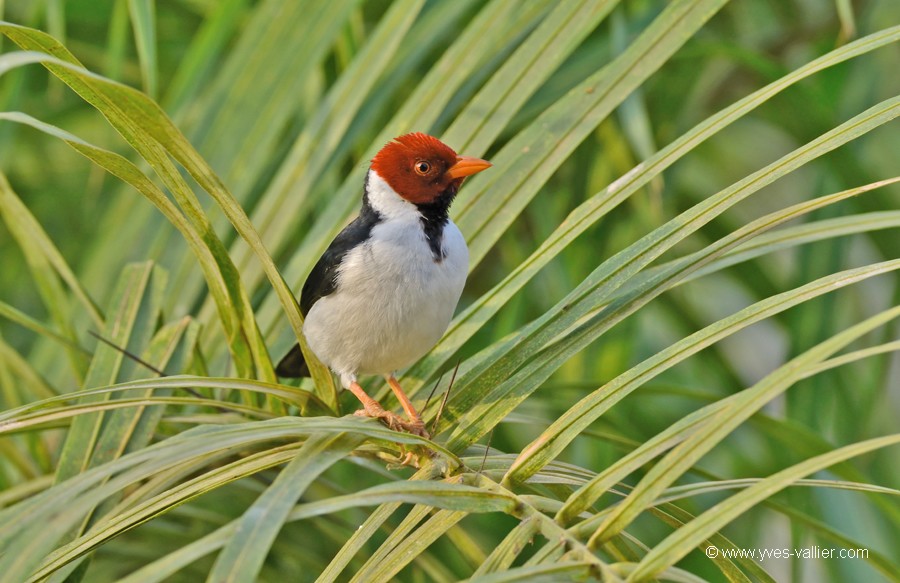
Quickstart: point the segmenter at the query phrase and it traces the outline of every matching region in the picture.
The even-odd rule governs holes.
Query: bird
[[[336,236],[312,269],[301,290],[300,309],[304,317],[303,332],[310,350],[339,377],[342,387],[352,392],[364,406],[355,415],[378,418],[392,429],[429,437],[421,417],[396,379],[396,374],[422,357],[441,339],[449,324],[462,293],[468,273],[469,253],[463,234],[449,217],[449,209],[465,179],[492,166],[491,162],[475,157],[461,156],[436,137],[415,131],[395,138],[382,147],[372,159],[364,181],[362,203],[358,216]],[[385,409],[363,390],[357,379],[362,375],[380,375],[385,378],[409,420]],[[284,379],[310,375],[299,345],[295,345],[276,366],[276,374]]]

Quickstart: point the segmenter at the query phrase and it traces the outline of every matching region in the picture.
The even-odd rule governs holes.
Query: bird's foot
[[[410,421],[406,422],[406,431],[415,435],[430,439],[430,434],[426,429],[424,423],[409,398],[405,393],[396,378],[392,375],[386,375],[385,378],[398,400],[407,416]]]
[[[400,416],[390,411],[386,410],[380,407],[368,407],[356,411],[353,415],[362,417],[375,418],[380,420],[392,430],[397,430],[402,429],[405,422]]]
[[[357,410],[354,415],[363,417],[376,418],[380,420],[391,429],[397,431],[404,431],[422,437],[429,438],[430,436],[421,420],[417,422],[411,422],[390,411],[384,409],[376,403],[372,404],[368,404],[364,409]]]
[[[377,454],[377,458],[387,462],[387,470],[398,470],[407,467],[417,469],[421,469],[421,456],[414,451],[401,448],[400,452],[396,454],[381,453]]]
[[[390,429],[396,431],[402,431],[428,438],[429,436],[421,421],[417,424],[406,420],[393,412],[385,410],[378,405],[358,410],[353,414],[357,416],[378,419]],[[407,449],[405,445],[399,444],[400,449],[399,456],[391,456],[382,458],[389,462],[389,469],[398,469],[405,466],[416,468],[420,468],[420,454],[415,451],[420,448]]]
[[[371,397],[354,381],[348,387],[360,401],[364,408],[355,412],[353,415],[379,419],[392,430],[403,431],[428,439],[430,436],[426,429],[422,420],[411,406],[407,411],[413,420],[409,421],[390,411],[384,409],[379,402]],[[408,402],[401,401],[406,410]]]
[[[423,437],[430,440],[431,436],[427,430],[424,423],[421,419],[416,419],[405,423],[407,425],[407,429],[406,429],[409,433]]]

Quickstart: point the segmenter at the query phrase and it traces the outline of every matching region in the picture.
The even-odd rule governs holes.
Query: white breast
[[[453,315],[464,285],[468,269],[468,252],[463,236],[454,223],[448,222],[443,231],[442,244],[444,258],[437,263],[425,238],[417,208],[394,193],[376,174],[370,172],[369,185],[370,204],[386,219],[374,227],[368,242],[353,249],[345,256],[338,273],[337,291],[317,301],[306,316],[304,331],[311,348],[319,358],[340,375],[345,386],[359,374],[387,374],[409,366],[430,350],[443,335]],[[382,199],[392,194],[387,203]]]

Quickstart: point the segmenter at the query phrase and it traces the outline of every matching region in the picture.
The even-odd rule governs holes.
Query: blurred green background
[[[363,170],[385,127],[459,137],[478,125],[453,126],[458,119],[477,119],[480,93],[558,4],[534,0],[493,3],[426,1],[404,28],[397,50],[365,52],[393,3],[386,1],[293,2],[234,0],[6,0],[0,4],[3,20],[47,31],[69,49],[89,70],[142,90],[157,100],[250,216],[290,286],[298,291],[311,256],[347,218],[333,203],[347,176]],[[823,54],[900,23],[900,4],[895,0],[746,0],[729,2],[574,147],[529,198],[510,205],[511,223],[473,266],[460,309],[473,304],[525,261],[574,209],[712,115]],[[549,312],[596,267],[674,217],[871,107],[900,94],[900,45],[894,42],[801,80],[693,149],[571,242],[438,368],[445,373]],[[190,315],[204,324],[197,347],[211,377],[235,374],[200,273],[181,236],[147,201],[59,140],[19,124],[0,122],[0,168],[98,306],[106,306],[127,263],[152,259],[170,272],[161,314],[166,322]],[[789,246],[680,285],[650,302],[566,361],[494,430],[491,445],[498,452],[518,453],[581,398],[680,339],[751,304],[842,270],[900,258],[900,231],[890,226]],[[594,422],[558,458],[596,473],[694,410],[752,385],[789,360],[870,315],[900,304],[900,278],[889,273],[814,299],[732,335],[659,375]],[[797,437],[836,446],[898,431],[900,411],[900,361],[887,352],[799,381],[714,449],[683,482],[768,476],[813,454]],[[740,547],[794,547],[828,540],[808,522],[790,522],[778,504],[805,514],[884,556],[889,570],[900,562],[900,511],[893,490],[875,502],[865,493],[803,487],[777,494],[764,511],[747,513],[723,531]],[[809,199],[900,175],[900,131],[890,122],[792,172],[708,223],[665,253],[655,265],[700,250],[763,215]],[[459,152],[493,158],[584,80],[627,50],[669,4],[660,0],[625,0],[570,43],[553,45],[563,56],[495,133]],[[117,577],[178,547],[159,537],[173,530],[174,541],[191,540],[247,508],[260,490],[253,481],[246,489],[221,489],[186,506],[177,517],[157,519],[102,548],[92,566],[98,579]],[[0,110],[23,112],[138,162],[139,157],[93,108],[39,65],[6,71],[0,78]],[[443,538],[400,578],[411,581],[469,577],[477,548],[489,554],[511,527],[512,519],[473,515],[460,522],[462,533]],[[279,358],[295,339],[259,269],[234,230],[207,196],[199,198],[240,270],[272,358]],[[461,56],[471,69],[423,128],[393,116],[441,82],[432,69],[480,15],[496,8],[495,37]],[[43,323],[55,320],[22,253],[6,226],[0,223],[0,300]],[[59,393],[80,387],[80,380],[51,341],[5,318],[0,318],[0,338]],[[305,523],[288,525],[261,577],[298,576],[318,552],[291,559],[290,540],[317,545],[325,565],[362,515],[348,513],[335,524],[317,523],[313,531],[331,533],[326,542],[301,532]],[[778,581],[899,580],[860,561],[772,561],[763,565]],[[900,209],[900,187],[892,184],[803,216],[808,223]],[[855,460],[856,481],[900,488],[896,446]],[[51,430],[46,459],[36,459],[34,477],[2,465],[7,488],[52,470],[64,431]],[[306,494],[313,499],[345,490],[352,466],[336,466]],[[92,352],[91,321],[71,300],[68,336]],[[661,539],[660,523],[645,515],[631,526],[633,535],[650,546]],[[722,581],[722,573],[696,552],[678,565],[704,578]],[[850,350],[891,342],[900,330],[895,321],[850,345]],[[7,409],[33,400],[18,392],[15,372],[4,375]],[[720,492],[688,498],[682,506],[695,515],[725,497]],[[565,501],[570,486],[550,483],[547,490]],[[180,574],[187,582],[210,568],[208,564]],[[180,432],[184,424],[161,427],[157,438]],[[378,72],[371,85],[361,85],[365,70]],[[372,469],[366,485],[388,479]],[[290,196],[301,201],[278,210]],[[4,38],[2,52],[17,48]]]

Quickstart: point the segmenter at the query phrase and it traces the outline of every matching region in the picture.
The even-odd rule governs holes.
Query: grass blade
[[[292,508],[304,491],[317,476],[344,457],[363,440],[359,435],[339,435],[310,436],[292,461],[281,471],[276,479],[239,521],[232,537],[221,552],[208,577],[208,581],[248,581],[256,579],[272,544]]]
[[[235,307],[235,295],[239,293],[229,282],[227,264],[217,252],[219,246],[211,239],[208,231],[198,230],[196,222],[192,223],[184,215],[156,185],[132,163],[118,154],[96,147],[65,131],[18,112],[0,113],[0,119],[26,124],[63,141],[81,154],[133,187],[151,202],[178,230],[188,243],[205,277],[209,291],[218,308],[218,314],[239,369],[243,370],[249,367],[250,350],[242,333],[240,312]]]
[[[522,451],[503,481],[523,481],[560,453],[566,445],[619,400],[656,375],[722,338],[758,321],[823,293],[857,280],[840,277],[827,277],[828,285],[820,287],[822,280],[788,293],[773,296],[716,323],[659,352],[653,357],[624,373],[580,401],[552,424],[545,432]],[[861,189],[853,189],[803,203],[759,219],[732,234],[736,240],[804,214],[858,194]],[[671,268],[683,261],[687,264],[707,256],[714,246],[724,249],[728,244],[721,241],[707,249],[672,263]],[[882,274],[898,267],[889,263],[874,266],[866,275]],[[818,293],[807,293],[811,289],[817,289]],[[649,285],[650,277],[644,285]],[[632,293],[639,293],[636,288]]]
[[[727,0],[679,0],[669,4],[625,52],[606,67],[584,81],[505,146],[493,159],[495,167],[501,170],[483,178],[475,178],[467,189],[463,189],[455,206],[457,223],[467,239],[470,251],[470,264],[475,266],[556,169],[597,125],[636,88],[654,72],[710,18],[724,5]]]
[[[758,483],[714,506],[677,531],[677,537],[671,535],[656,546],[643,559],[636,570],[629,576],[629,581],[637,581],[653,576],[682,557],[710,534],[717,531],[764,499],[789,486],[799,478],[824,469],[839,462],[856,457],[871,451],[900,443],[900,435],[894,434],[845,446],[795,465],[762,480]]]
[[[133,353],[140,353],[150,338],[159,315],[159,307],[166,277],[163,272],[149,263],[132,265],[124,273],[110,303],[110,318],[103,332],[105,338]],[[67,436],[57,468],[57,484],[87,469],[96,446],[103,420],[103,415],[83,415],[74,421]],[[112,384],[134,366],[132,362],[123,368],[123,354],[107,345],[98,345],[85,380],[85,387],[94,387]],[[101,397],[86,397],[84,402],[90,402]]]
[[[664,252],[731,206],[798,167],[883,124],[900,115],[900,98],[892,98],[866,111],[732,186],[710,197],[657,229],[604,263],[580,285],[550,311],[521,330],[514,341],[501,341],[474,367],[462,374],[460,390],[456,391],[445,414],[448,423],[465,411],[448,443],[451,449],[457,449],[475,441],[532,391],[571,354],[589,343],[625,314],[620,314],[612,320],[604,320],[598,315],[593,321],[601,326],[580,325],[580,332],[549,346],[542,359],[534,357],[558,336],[568,330],[587,314],[607,300],[615,290]],[[525,388],[511,396],[521,382]],[[537,373],[546,361],[546,368]],[[608,313],[616,310],[611,306]]]
[[[609,514],[591,537],[589,544],[595,545],[618,533],[645,508],[649,498],[654,498],[679,476],[739,425],[770,400],[787,389],[800,378],[800,371],[806,367],[817,363],[864,334],[900,315],[900,306],[883,312],[852,327],[816,346],[782,366],[751,388],[746,390],[715,418],[709,420],[651,469],[626,499]]]
[[[128,0],[132,26],[133,26],[145,93],[154,98],[158,95],[158,71],[156,44],[156,24],[154,3],[149,0]]]

